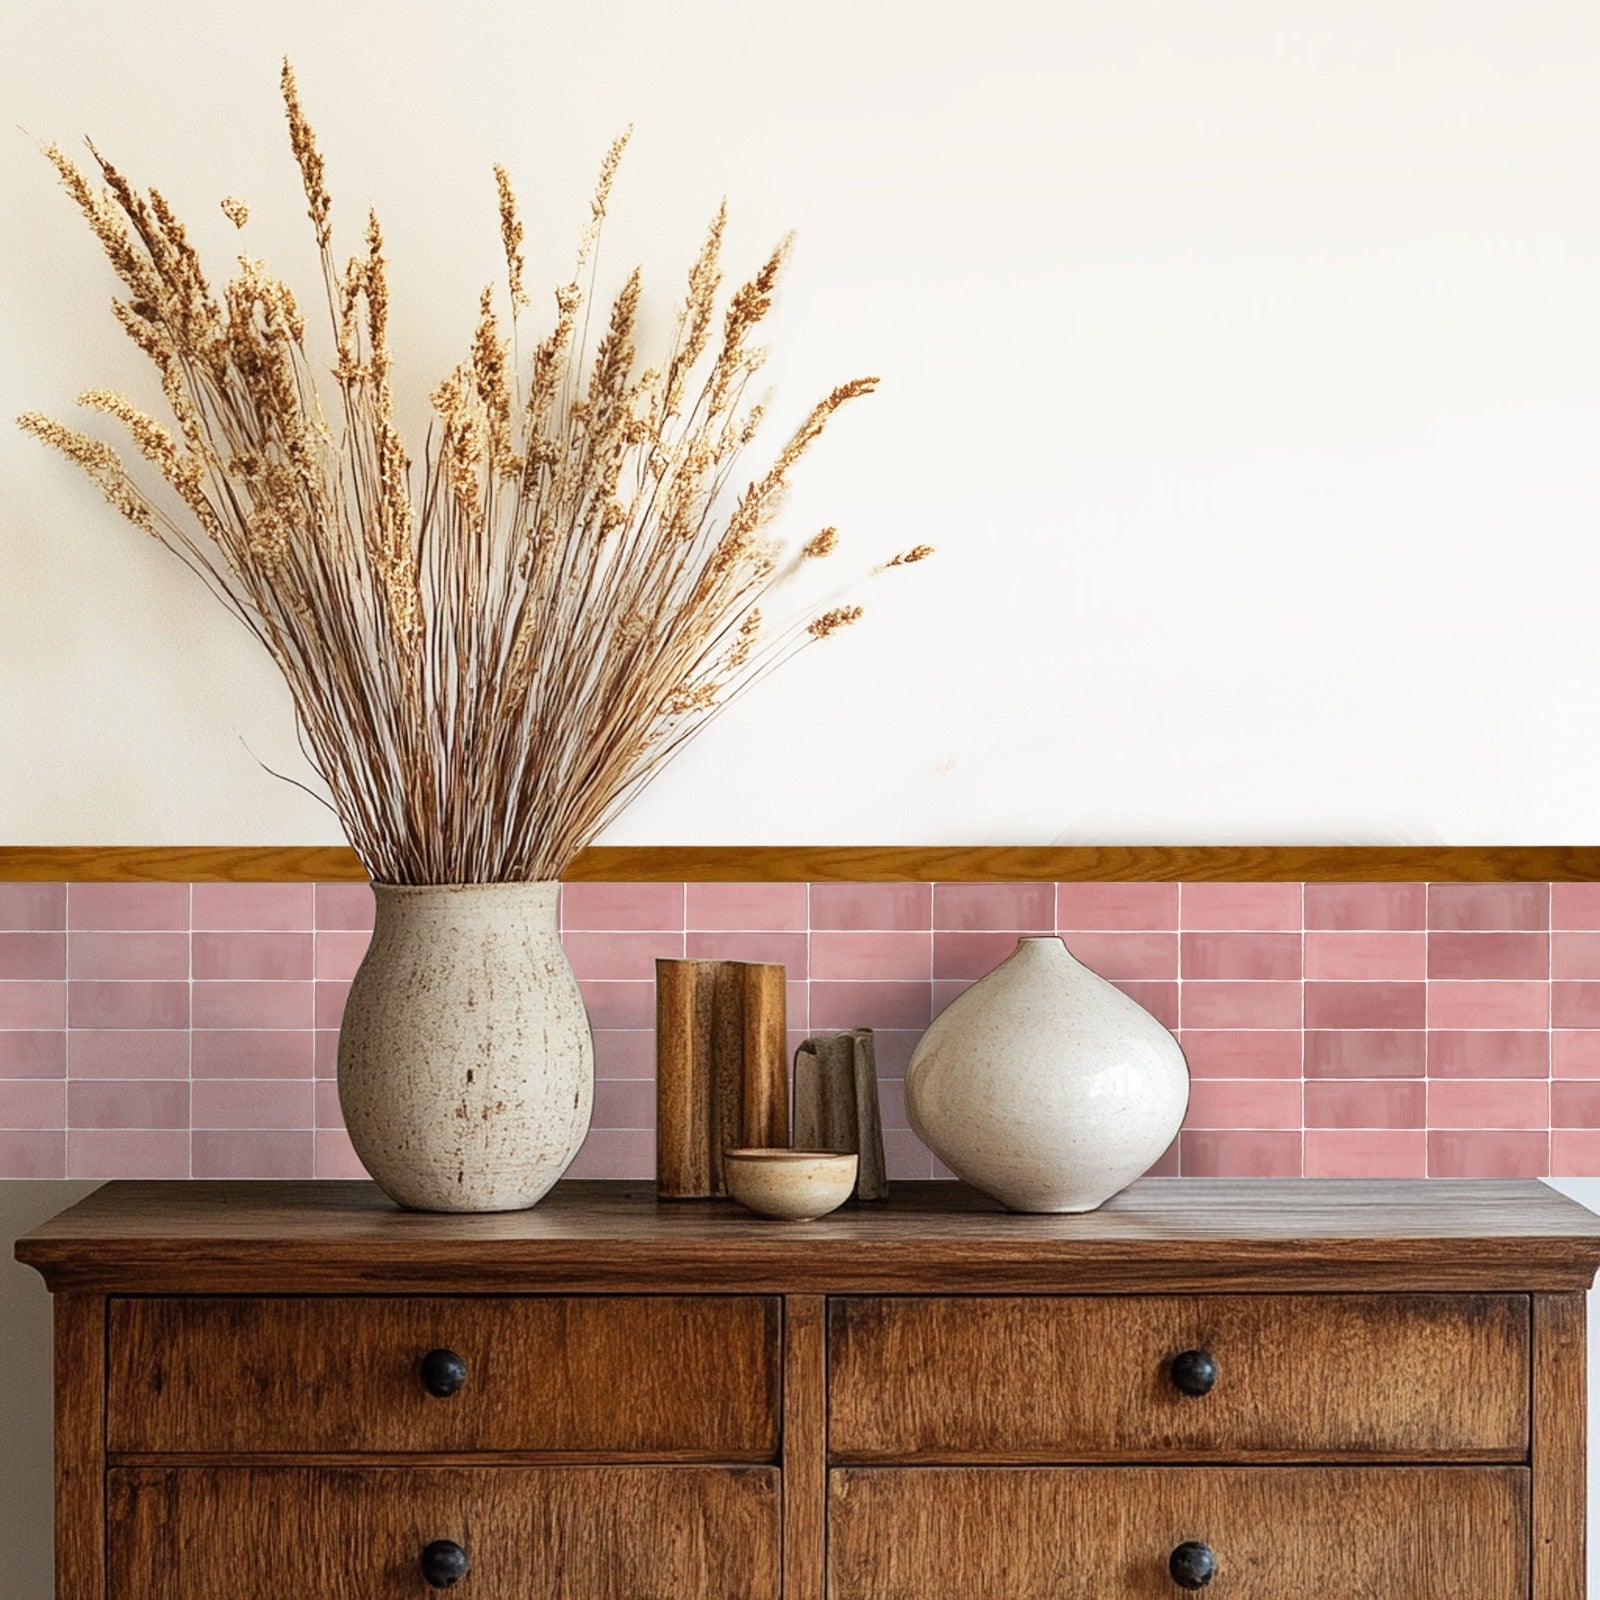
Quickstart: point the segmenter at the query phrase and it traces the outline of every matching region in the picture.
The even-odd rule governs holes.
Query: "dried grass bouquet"
[[[523,227],[506,170],[495,167],[511,314],[504,328],[486,288],[469,356],[431,394],[434,417],[418,472],[396,423],[389,340],[390,300],[382,231],[369,215],[362,252],[338,266],[322,159],[286,61],[280,87],[320,255],[332,340],[330,404],[292,291],[248,255],[218,297],[183,226],[157,190],[143,195],[91,146],[103,190],[55,145],[46,152],[123,284],[113,309],[124,330],[156,364],[176,433],[114,392],[92,389],[78,403],[116,418],[166,487],[136,480],[109,443],[32,412],[19,424],[78,463],[124,516],[171,548],[262,641],[289,683],[304,750],[326,783],[347,836],[373,878],[393,884],[553,879],[717,711],[798,648],[857,620],[861,607],[842,603],[774,625],[763,613],[767,594],[836,547],[828,527],[788,555],[769,532],[790,472],[840,407],[875,387],[872,377],[844,383],[818,402],[768,467],[735,492],[737,466],[763,415],[746,391],[765,354],[750,338],[769,310],[788,241],[717,311],[725,209],[713,218],[663,359],[640,371],[633,342],[641,288],[637,269],[617,296],[591,356],[586,338],[595,246],[626,135],[606,154],[572,279],[555,290],[556,321],[524,366],[516,357],[524,291]],[[904,566],[932,553],[921,544],[875,570]],[[221,208],[242,229],[248,208],[230,197]]]

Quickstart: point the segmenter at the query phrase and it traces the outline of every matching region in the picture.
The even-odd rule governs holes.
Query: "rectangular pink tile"
[[[0,1030],[0,1079],[33,1078],[63,1078],[66,1072],[66,1033],[58,1029],[42,1030]]]
[[[592,1126],[596,1128],[625,1129],[653,1129],[655,1125],[655,1084],[648,1080],[602,1080],[595,1084]]]
[[[1306,929],[1374,931],[1420,929],[1426,928],[1426,885],[1419,883],[1362,883],[1308,884],[1304,888],[1305,923]]]
[[[689,932],[685,938],[685,954],[692,959],[730,960],[780,964],[786,967],[790,979],[804,979],[808,974],[808,935],[802,932],[738,931],[732,932]]]
[[[190,1134],[187,1129],[145,1130],[119,1128],[101,1129],[70,1128],[66,1143],[66,1176],[76,1179],[182,1179],[190,1176]]]
[[[91,1078],[168,1080],[189,1077],[192,1035],[186,1030],[106,1030],[71,1030],[66,1034],[69,1075],[74,1079]]]
[[[685,926],[685,885],[678,883],[568,883],[561,890],[561,921],[563,929],[608,931],[649,930],[681,931]]]
[[[172,1129],[189,1127],[190,1085],[185,1081],[130,1080],[71,1080],[68,1085],[68,1125],[74,1128],[125,1129]]]
[[[1551,1132],[1551,1176],[1564,1177],[1579,1177],[1600,1176],[1600,1130],[1586,1129],[1578,1130],[1556,1129]]]
[[[680,959],[684,956],[684,935],[680,932],[596,932],[572,931],[563,935],[562,944],[575,973],[581,979],[603,979],[655,982],[655,962],[661,958]]]
[[[1551,1024],[1557,1028],[1600,1028],[1600,982],[1579,982],[1557,981],[1550,986],[1551,1004]]]
[[[653,981],[641,982],[597,980],[582,980],[580,986],[592,1029],[596,1030],[624,1028],[653,1029],[655,1025],[655,987]]]
[[[1308,1129],[1305,1136],[1305,1177],[1346,1179],[1395,1178],[1419,1178],[1427,1176],[1427,1135],[1421,1130],[1384,1130]]]
[[[1193,1077],[1245,1078],[1300,1078],[1302,1069],[1302,1033],[1298,1030],[1201,1030],[1186,1028],[1181,1032],[1180,1041]]]
[[[312,936],[309,932],[267,932],[203,931],[192,935],[192,976],[197,980],[251,980],[272,981],[309,980],[313,977]]]
[[[976,979],[936,979],[933,984],[932,1000],[933,1004],[933,1016],[936,1017],[964,992],[973,985]]]
[[[881,1120],[885,1127],[908,1128],[909,1122],[905,1103],[904,1080],[880,1077],[878,1084]]]
[[[187,883],[75,883],[69,886],[67,901],[67,926],[71,929],[98,929],[121,930],[154,929],[185,930],[189,927],[190,887]]]
[[[192,1135],[192,1167],[195,1178],[236,1179],[280,1179],[311,1178],[314,1170],[314,1135],[309,1128],[302,1130],[196,1130]]]
[[[1092,971],[1109,979],[1176,980],[1179,969],[1179,938],[1174,932],[1076,931],[1065,936],[1065,943],[1073,956]]]
[[[932,1016],[932,985],[926,982],[850,982],[823,980],[811,983],[811,1029],[841,1029],[858,1026],[895,1029],[917,1029],[926,1027]]]
[[[921,1029],[895,1029],[875,1028],[873,1036],[876,1064],[880,1078],[903,1078],[914,1050],[922,1035]]]
[[[1419,931],[1310,931],[1305,934],[1305,977],[1317,980],[1363,980],[1396,981],[1419,980],[1426,978],[1426,933]]]
[[[967,930],[1014,930],[1018,932],[1049,932],[1055,929],[1055,885],[1051,883],[936,883],[933,887],[933,926],[938,929]]]
[[[593,1033],[596,1077],[600,1079],[653,1079],[656,1065],[655,1038],[653,1029],[627,1030],[595,1029]]]
[[[330,1029],[337,1030],[342,1024],[344,1010],[349,991],[350,984],[330,980],[314,983],[314,999],[313,1024],[316,1029],[326,1030]]]
[[[192,887],[191,927],[198,930],[309,931],[315,926],[315,885],[308,883],[195,883]],[[352,885],[348,888],[370,897],[370,890],[364,885]]]
[[[190,976],[190,937],[184,932],[162,931],[105,932],[85,930],[70,935],[67,974],[74,979],[105,980],[156,980],[187,981]]]
[[[1185,883],[1181,886],[1180,913],[1182,928],[1193,930],[1300,931],[1302,886],[1297,883]]]
[[[1428,985],[1428,1021],[1434,1029],[1461,1029],[1482,1028],[1507,1030],[1544,1028],[1550,1023],[1550,985],[1540,981],[1477,982],[1430,981]]]
[[[808,929],[808,885],[804,883],[690,883],[685,886],[685,927],[692,931],[762,930],[803,931]]]
[[[64,979],[66,975],[66,934],[58,931],[0,931],[0,980],[33,979]]]
[[[0,1082],[0,1130],[60,1130],[66,1127],[66,1086],[63,1080],[44,1080],[6,1079]]]
[[[1246,1080],[1203,1079],[1192,1082],[1184,1129],[1299,1129],[1302,1125],[1301,1084],[1297,1081],[1264,1079]]]
[[[1587,1030],[1555,1030],[1549,1037],[1551,1056],[1550,1076],[1557,1078],[1600,1078],[1600,1029]]]
[[[887,1176],[892,1180],[907,1180],[926,1179],[934,1176],[936,1164],[930,1151],[907,1129],[886,1129],[883,1133]]]
[[[288,1030],[260,1029],[226,1030],[196,1030],[192,1035],[192,1076],[197,1079],[310,1079],[313,1071],[313,1033],[309,1028]]]
[[[1184,1177],[1297,1177],[1301,1175],[1301,1155],[1302,1135],[1296,1131],[1242,1130],[1224,1131],[1186,1130],[1182,1136],[1181,1159]]]
[[[15,930],[63,929],[66,925],[66,909],[67,889],[65,883],[0,882],[0,928]]]
[[[313,1025],[313,983],[303,982],[206,981],[193,984],[193,1025],[199,1029],[306,1029]]]
[[[313,1134],[313,1150],[314,1176],[319,1179],[364,1179],[367,1174],[344,1129],[319,1129]]]
[[[823,979],[929,979],[933,966],[933,933],[926,931],[884,931],[880,932],[820,931],[811,934],[810,957],[810,976]]]
[[[190,1026],[190,991],[188,983],[160,981],[73,981],[68,986],[68,1019],[72,1028],[155,1029],[178,1029]]]
[[[1207,982],[1183,983],[1181,993],[1182,1023],[1185,1028],[1272,1029],[1294,1028],[1301,1026],[1301,984],[1286,982]]]
[[[1548,1174],[1550,1158],[1550,1133],[1530,1131],[1433,1130],[1428,1135],[1428,1176],[1450,1178],[1537,1178]]]
[[[1143,1176],[1147,1178],[1174,1178],[1181,1175],[1181,1137],[1175,1137],[1167,1149],[1147,1170]]]
[[[1424,983],[1384,982],[1313,982],[1305,984],[1305,1017],[1307,1029],[1377,1029],[1386,1030],[1422,1028],[1427,1020],[1427,989]]]
[[[648,1179],[654,1176],[654,1133],[649,1130],[635,1130],[592,1128],[566,1175],[573,1178],[624,1179]]]
[[[1184,981],[1218,979],[1241,980],[1299,980],[1302,974],[1300,934],[1296,933],[1184,932],[1181,941],[1181,968]]]
[[[31,1131],[0,1131],[0,1180],[18,1180],[60,1179],[66,1177],[66,1134],[58,1130],[43,1132]]]
[[[67,1011],[67,985],[63,982],[27,980],[0,980],[0,1029],[50,1029],[65,1026]]]
[[[1426,1125],[1427,1085],[1422,1079],[1389,1078],[1385,1079],[1320,1079],[1305,1083],[1305,1123],[1307,1128],[1362,1129],[1421,1129]]]
[[[1600,980],[1600,932],[1579,932],[1561,931],[1551,935],[1551,976],[1557,979]]]
[[[316,1080],[308,1085],[312,1093],[313,1117],[313,1126],[318,1129],[342,1129],[344,1125],[337,1082],[332,1080]]]
[[[1544,1130],[1550,1126],[1550,1089],[1546,1080],[1524,1079],[1491,1080],[1467,1078],[1440,1078],[1428,1083],[1428,1127],[1435,1129],[1503,1129]]]
[[[1179,985],[1175,982],[1158,982],[1134,979],[1116,979],[1113,986],[1146,1010],[1167,1029],[1176,1031],[1180,1022],[1180,1008]]]
[[[1458,1031],[1435,1029],[1428,1034],[1428,1070],[1432,1076],[1496,1079],[1517,1078],[1542,1078],[1548,1076],[1550,1059],[1550,1036],[1546,1031],[1522,1030],[1476,1030]]]
[[[940,930],[932,934],[934,978],[974,979],[987,974],[1016,951],[1019,937],[1013,932]]]
[[[932,928],[932,884],[928,883],[812,883],[809,890],[810,928],[815,929],[879,930],[915,930]]]
[[[348,981],[354,977],[370,945],[370,934],[363,930],[321,930],[314,937],[314,976],[318,979]]]
[[[1178,926],[1179,885],[1175,883],[1059,883],[1057,887],[1057,927],[1059,931],[1176,930]]]
[[[313,1073],[318,1078],[334,1078],[337,1073],[337,1056],[339,1033],[337,1029],[315,1029],[313,1033]]]
[[[1577,1128],[1600,1128],[1600,1082],[1590,1081],[1555,1081],[1550,1086],[1550,1123],[1552,1127]],[[0,1086],[0,1097],[5,1093]]]
[[[320,883],[314,886],[314,922],[316,929],[371,930],[374,921],[375,903],[371,885],[363,883]]]
[[[1428,977],[1439,979],[1547,979],[1550,974],[1549,934],[1543,932],[1511,933],[1486,933],[1435,931],[1428,938]]]
[[[1550,885],[1545,883],[1488,883],[1480,884],[1430,884],[1428,891],[1429,928],[1442,930],[1526,931],[1550,928]]]
[[[1427,1069],[1426,1046],[1427,1035],[1423,1031],[1377,1030],[1308,1030],[1305,1036],[1305,1074],[1307,1078],[1422,1077]]]
[[[313,1082],[308,1079],[238,1080],[213,1079],[197,1081],[192,1086],[192,1126],[197,1129],[222,1130],[308,1129],[314,1126]]]
[[[1550,886],[1551,904],[1551,926],[1560,929],[1600,930],[1600,883],[1555,883]]]

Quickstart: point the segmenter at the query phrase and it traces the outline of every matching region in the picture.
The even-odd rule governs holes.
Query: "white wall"
[[[807,470],[791,527],[837,519],[861,561],[927,539],[941,559],[877,595],[871,623],[817,651],[727,719],[613,833],[617,842],[1582,841],[1594,838],[1600,743],[1588,736],[1600,683],[1592,630],[1600,508],[1600,9],[1582,0],[1213,0],[988,0],[584,0],[581,4],[15,0],[0,27],[2,120],[63,142],[87,131],[128,171],[163,188],[219,262],[236,246],[214,202],[236,192],[256,208],[246,243],[311,291],[313,265],[275,97],[276,59],[289,51],[322,139],[347,246],[370,199],[392,240],[404,381],[417,396],[455,359],[498,253],[490,163],[510,165],[529,210],[531,282],[563,272],[598,154],[614,130],[637,123],[604,260],[610,278],[642,259],[658,325],[718,196],[731,198],[733,259],[750,263],[790,224],[801,238],[770,365],[786,418],[836,378],[868,369],[886,378]],[[254,765],[294,763],[287,704],[266,666],[181,573],[32,441],[0,429],[0,840],[39,843],[311,842],[338,837],[316,806]],[[0,413],[53,408],[102,379],[152,392],[105,310],[111,278],[30,144],[0,137]],[[797,782],[801,760],[832,751],[837,783]]]

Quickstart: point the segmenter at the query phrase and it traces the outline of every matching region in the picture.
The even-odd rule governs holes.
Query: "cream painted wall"
[[[599,151],[622,124],[637,124],[603,260],[609,281],[641,259],[658,325],[718,196],[731,199],[733,259],[749,263],[787,226],[800,231],[771,366],[785,420],[835,378],[868,369],[886,380],[816,458],[791,509],[795,531],[838,520],[858,561],[926,539],[940,560],[875,595],[870,623],[808,657],[722,722],[613,832],[617,842],[1582,841],[1595,837],[1600,656],[1592,644],[1600,507],[1600,9],[1579,0],[1216,0],[1215,4],[917,0],[593,0],[580,4],[15,0],[0,31],[2,120],[63,141],[87,132],[133,174],[161,185],[217,261],[235,246],[215,200],[237,192],[256,208],[246,244],[310,289],[313,266],[274,94],[277,57],[290,52],[322,138],[347,245],[369,200],[381,209],[394,254],[403,382],[419,397],[464,346],[476,291],[497,261],[491,162],[510,165],[529,208],[531,282],[563,271]],[[316,805],[257,768],[296,762],[286,701],[266,666],[185,577],[31,441],[0,429],[0,839],[9,842],[307,842],[338,837]],[[111,279],[30,144],[0,137],[0,412],[52,408],[103,379],[151,393],[105,310]],[[794,781],[837,751],[837,782]]]

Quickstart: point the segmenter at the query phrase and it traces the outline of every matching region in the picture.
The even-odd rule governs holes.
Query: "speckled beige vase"
[[[1138,1004],[1075,960],[1059,937],[1023,938],[1011,957],[948,1006],[923,1036],[906,1071],[905,1094],[910,1126],[953,1172],[1014,1211],[1077,1212],[1093,1210],[1145,1172],[1163,1154],[1182,1124],[1190,1085],[1185,1059],[1172,1034]]]
[[[518,1210],[534,1205],[566,1170],[588,1132],[593,1096],[593,1047],[583,1000],[558,938],[556,882],[405,887],[375,885],[376,919],[372,942],[352,984],[340,1032],[337,1075],[341,1109],[356,1152],[376,1182],[402,1207],[432,1211],[475,1212]]]

